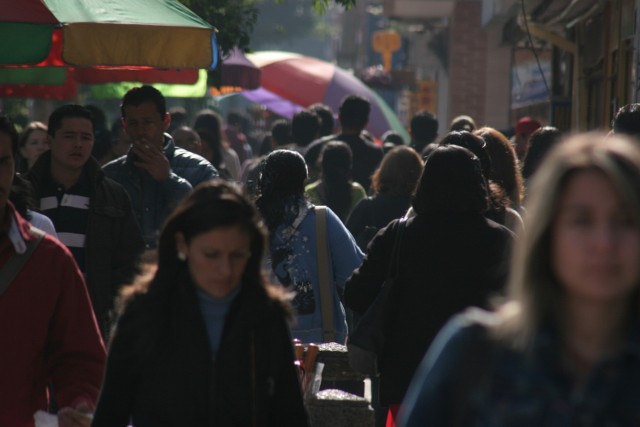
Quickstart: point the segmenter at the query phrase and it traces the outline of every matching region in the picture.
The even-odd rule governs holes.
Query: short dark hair
[[[152,86],[148,85],[144,85],[139,87],[135,87],[131,89],[124,95],[121,107],[121,112],[122,118],[125,118],[125,106],[138,106],[146,102],[150,102],[154,104],[159,114],[164,118],[167,112],[166,101],[161,92]]]
[[[465,130],[469,132],[473,132],[477,127],[474,119],[467,115],[459,115],[453,119],[450,125],[450,131],[463,131]]]
[[[196,131],[205,130],[214,134],[219,138],[222,131],[222,125],[223,119],[218,113],[213,110],[209,109],[205,109],[198,112],[194,122],[193,127]]]
[[[405,142],[401,134],[395,131],[391,130],[389,130],[382,135],[382,140],[385,145],[388,143],[388,144],[392,144],[394,146],[398,146],[405,145]]]
[[[312,141],[318,137],[321,124],[321,119],[316,113],[308,110],[304,110],[294,114],[291,125],[291,131],[293,140],[297,145],[304,146],[308,146]]]
[[[271,127],[271,133],[272,139],[277,146],[283,146],[291,144],[291,126],[289,122],[285,119],[281,119],[274,122]]]
[[[12,147],[12,152],[14,159],[18,152],[18,144],[19,136],[14,123],[10,118],[3,113],[0,113],[0,132],[5,133],[9,136],[11,141]]]
[[[327,136],[333,134],[334,130],[335,124],[333,113],[330,107],[324,104],[320,103],[316,103],[308,107],[307,110],[312,112],[318,115],[320,119],[321,123],[320,127],[319,132],[320,137]]]
[[[420,111],[412,117],[410,124],[411,133],[414,140],[430,143],[434,141],[437,136],[439,123],[436,117],[432,114],[426,111]]]
[[[469,150],[463,147],[455,145],[439,146],[430,154],[425,163],[412,205],[415,211],[419,215],[431,213],[483,213],[489,208],[489,196],[485,179],[482,173],[479,159]]]
[[[614,133],[635,136],[640,135],[640,103],[632,103],[634,104],[629,104],[622,107],[618,110],[612,123],[612,128]]]
[[[368,122],[371,106],[369,101],[361,96],[357,95],[348,95],[342,102],[339,108],[339,116],[342,128],[352,128],[361,129],[365,127]]]
[[[96,125],[94,116],[90,110],[80,105],[74,104],[68,104],[60,107],[53,111],[49,117],[47,129],[48,133],[51,137],[55,137],[57,130],[59,130],[62,124],[62,120],[66,118],[81,118],[89,120],[92,125],[94,135],[95,135]]]
[[[451,131],[440,141],[439,145],[456,145],[467,149],[477,156],[480,161],[482,171],[486,179],[488,179],[491,173],[492,165],[490,156],[486,148],[486,143],[482,138],[467,131]]]
[[[546,126],[538,129],[531,134],[528,143],[528,148],[523,161],[522,174],[525,179],[529,179],[540,166],[551,150],[554,147],[559,143],[562,138],[562,132],[557,128],[550,126]]]

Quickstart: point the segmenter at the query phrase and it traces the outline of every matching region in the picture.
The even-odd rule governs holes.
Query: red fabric
[[[105,351],[82,276],[69,250],[57,240],[47,234],[12,283],[0,297],[0,403],[0,426],[33,426],[33,413],[40,409],[46,410],[48,406],[47,383],[52,383],[56,401],[60,407],[77,406],[80,402],[94,407],[102,381],[105,359]],[[9,213],[15,217],[24,239],[32,239],[28,223],[9,205]]]
[[[398,412],[400,408],[400,404],[391,404],[393,405],[389,405],[389,408],[386,423],[386,427],[395,427],[395,422]]]
[[[315,58],[304,57],[302,58],[293,58],[272,63],[261,68],[262,75],[261,83],[264,88],[292,102],[302,106],[308,106],[313,103],[322,101],[325,97],[326,92],[335,72],[335,65]]]
[[[21,0],[18,8],[15,1],[16,0],[0,0],[0,10],[2,10],[2,22],[19,22],[43,24],[47,23],[54,24],[58,23],[58,21],[53,15],[45,4],[40,0]]]
[[[98,84],[116,82],[124,82],[159,83],[182,84],[194,84],[198,81],[199,75],[199,71],[195,69],[154,69],[150,67],[134,67],[130,69],[103,67],[97,67],[77,68],[72,69],[74,80],[79,83],[92,84]]]

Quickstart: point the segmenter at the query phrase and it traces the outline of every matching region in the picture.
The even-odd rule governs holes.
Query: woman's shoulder
[[[466,310],[452,317],[439,332],[431,346],[429,352],[442,357],[442,353],[446,355],[446,359],[452,361],[452,363],[462,363],[461,359],[471,356],[477,359],[482,354],[487,354],[499,343],[494,337],[493,330],[498,324],[499,320],[496,314],[479,308],[473,307]]]

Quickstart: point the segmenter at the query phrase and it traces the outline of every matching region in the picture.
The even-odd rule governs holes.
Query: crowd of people
[[[33,426],[39,413],[53,413],[60,426],[143,426],[174,425],[309,426],[292,343],[348,342],[349,334],[385,294],[380,323],[385,342],[376,350],[379,373],[373,380],[376,426],[441,426],[640,425],[640,104],[621,107],[608,133],[566,133],[526,116],[518,121],[512,138],[467,116],[454,117],[445,135],[438,135],[439,119],[427,112],[416,112],[410,123],[410,142],[391,130],[378,138],[367,133],[370,102],[356,94],[345,97],[336,115],[321,103],[275,122],[262,142],[243,132],[244,116],[233,111],[226,118],[207,108],[191,119],[183,108],[168,110],[163,93],[147,85],[130,89],[122,99],[118,120],[107,130],[104,115],[94,107],[67,104],[54,110],[46,123],[34,121],[20,129],[5,114],[0,114],[0,373],[0,426]]]

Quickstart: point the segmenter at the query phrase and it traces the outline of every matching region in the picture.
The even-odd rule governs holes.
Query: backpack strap
[[[30,232],[34,238],[26,242],[27,250],[21,254],[16,253],[12,256],[9,259],[0,269],[0,295],[2,295],[12,282],[38,246],[44,236],[44,232],[34,227],[31,227]]]
[[[323,342],[333,342],[335,338],[335,334],[333,322],[333,303],[332,292],[329,274],[329,257],[327,239],[326,210],[325,206],[315,206],[316,219],[316,223],[318,272],[320,285],[320,301],[322,316]]]

